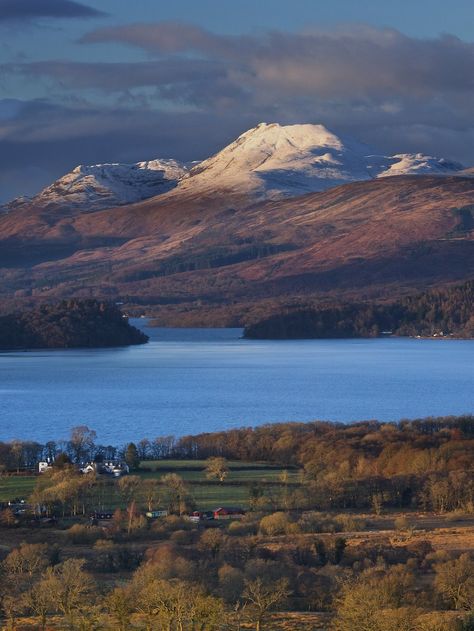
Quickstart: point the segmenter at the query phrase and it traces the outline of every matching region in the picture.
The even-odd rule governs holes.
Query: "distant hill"
[[[284,313],[278,313],[246,327],[244,336],[253,339],[286,339],[375,337],[385,334],[408,336],[430,336],[443,337],[453,335],[460,337],[474,337],[474,280],[462,285],[441,291],[433,291],[410,297],[388,304],[348,304],[325,308],[311,308],[291,310]]]
[[[0,317],[0,349],[70,348],[107,347],[132,345],[145,343],[149,340],[142,332],[130,325],[128,321],[116,307],[93,300],[83,301],[70,300],[53,305],[44,305],[33,310]]]

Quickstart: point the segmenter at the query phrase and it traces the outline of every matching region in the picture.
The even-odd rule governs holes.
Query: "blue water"
[[[366,419],[395,420],[436,415],[474,413],[474,341],[393,339],[289,341],[249,341],[241,339],[241,329],[152,329],[144,327],[152,340],[145,346],[114,349],[20,352],[0,354],[0,439],[24,438],[42,441],[66,438],[72,425],[86,424],[97,431],[99,440],[117,445],[127,440],[170,434],[181,435],[277,421],[325,419],[347,422]]]

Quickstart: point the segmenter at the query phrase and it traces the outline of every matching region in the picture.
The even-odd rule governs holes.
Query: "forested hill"
[[[244,337],[256,339],[350,338],[361,337],[375,337],[389,333],[400,336],[441,336],[474,337],[474,281],[470,281],[465,284],[448,289],[428,292],[414,296],[404,298],[390,304],[346,304],[322,308],[311,307],[295,309],[273,315],[246,327]]]
[[[109,347],[142,344],[148,342],[148,337],[130,324],[117,307],[107,303],[94,300],[66,300],[54,305],[43,305],[31,311],[16,313],[0,317],[0,349],[68,348],[95,347]]]

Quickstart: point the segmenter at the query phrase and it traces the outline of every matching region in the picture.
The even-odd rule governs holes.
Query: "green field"
[[[33,476],[24,477],[16,476],[8,477],[0,476],[0,502],[8,501],[17,498],[25,498],[30,495],[35,485],[37,477]]]
[[[240,506],[248,509],[250,489],[253,483],[260,483],[275,490],[279,485],[281,476],[284,468],[257,462],[228,461],[229,473],[224,483],[207,479],[205,471],[206,462],[202,460],[161,460],[159,461],[143,461],[137,474],[144,479],[158,479],[171,472],[178,474],[189,484],[189,489],[198,509],[205,510],[216,508],[222,505]],[[0,477],[0,501],[4,502],[18,497],[26,499],[31,493],[38,477],[32,476],[12,476],[10,477]],[[121,505],[121,501],[116,489],[115,482],[111,480],[104,498],[104,504],[109,508],[114,508]],[[299,481],[299,469],[288,469],[288,481],[294,485]]]
[[[159,461],[142,461],[139,474],[151,477],[160,477],[168,473],[174,472],[190,483],[197,481],[202,482],[207,480],[205,471],[206,461],[202,460],[163,460]],[[229,472],[225,483],[245,482],[249,483],[258,481],[279,482],[284,468],[257,462],[228,461]],[[297,482],[299,477],[299,469],[287,469],[289,482]]]
[[[249,494],[252,483],[261,483],[274,488],[279,485],[284,468],[256,462],[228,461],[229,473],[223,484],[215,480],[208,480],[205,473],[206,461],[202,460],[161,460],[159,461],[142,461],[140,474],[144,478],[159,478],[171,472],[177,473],[189,484],[191,494],[195,500],[198,509],[205,510],[216,508],[222,505],[239,506],[247,509],[249,505]],[[293,484],[298,483],[300,470],[293,468],[288,470],[288,481]]]

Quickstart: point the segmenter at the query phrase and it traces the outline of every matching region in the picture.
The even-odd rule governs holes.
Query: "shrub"
[[[335,524],[339,527],[337,530],[343,532],[355,532],[364,530],[366,527],[366,522],[362,519],[354,516],[350,514],[339,514],[334,517]]]
[[[283,512],[277,512],[266,516],[261,519],[259,529],[262,534],[272,536],[285,534],[290,532],[291,522],[287,514]]]
[[[67,530],[66,535],[69,540],[75,545],[79,544],[91,544],[95,542],[99,539],[103,537],[102,529],[92,526],[88,526],[81,524],[74,524]]]
[[[170,534],[170,540],[179,545],[187,545],[192,543],[193,539],[193,533],[188,530],[180,530],[175,531]]]
[[[396,530],[401,531],[407,530],[410,528],[410,524],[408,518],[404,515],[397,517],[394,521],[394,526]]]
[[[227,530],[227,534],[235,536],[244,536],[253,535],[257,534],[258,528],[258,522],[237,521],[233,521],[229,523]]]

